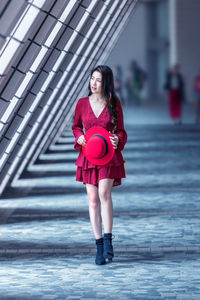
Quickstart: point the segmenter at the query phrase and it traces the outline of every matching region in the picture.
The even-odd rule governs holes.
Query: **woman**
[[[178,64],[175,64],[172,69],[167,75],[166,79],[165,88],[168,91],[169,107],[170,114],[174,124],[180,124],[181,122],[181,111],[183,99],[183,92],[184,84],[182,76],[179,69],[180,69]]]
[[[75,112],[74,122],[72,128],[75,138],[75,143],[74,148],[80,151],[78,158],[76,162],[77,167],[76,180],[85,183],[89,202],[89,214],[92,227],[96,241],[97,251],[95,262],[99,265],[104,264],[108,258],[110,261],[114,255],[112,243],[113,208],[111,194],[112,186],[121,185],[121,178],[125,178],[124,160],[121,153],[127,140],[127,135],[124,128],[122,108],[120,102],[115,93],[114,86],[113,72],[108,66],[100,65],[93,69],[91,72],[89,84],[89,96],[78,100]],[[104,128],[111,133],[110,141],[115,150],[112,159],[104,165],[99,166],[92,163],[85,157],[82,150],[87,144],[84,134],[83,127],[86,132],[95,126],[99,126]],[[101,218],[103,222],[104,232],[104,239],[102,236],[102,231]]]

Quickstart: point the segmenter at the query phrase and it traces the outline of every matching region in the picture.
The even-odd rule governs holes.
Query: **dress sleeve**
[[[80,151],[82,146],[77,143],[78,138],[82,135],[84,135],[83,129],[82,116],[82,109],[81,105],[80,100],[79,100],[76,106],[75,112],[73,125],[72,128],[73,133],[75,137],[74,149]]]
[[[118,102],[118,107],[117,105],[118,112],[117,125],[117,129],[115,130],[115,134],[118,136],[119,140],[117,150],[118,148],[121,152],[123,150],[125,145],[127,141],[127,134],[124,128],[123,113],[122,108],[120,102]]]

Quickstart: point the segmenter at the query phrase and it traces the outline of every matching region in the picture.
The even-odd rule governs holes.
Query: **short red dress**
[[[121,152],[124,148],[125,144],[127,140],[127,135],[124,127],[122,107],[118,100],[117,109],[118,114],[117,123],[117,128],[114,133],[119,137],[119,143],[112,160],[105,165],[101,166],[98,166],[91,163],[86,159],[82,151],[82,147],[77,143],[78,138],[86,131],[92,127],[96,126],[100,126],[111,132],[113,131],[113,126],[111,123],[111,117],[109,111],[105,106],[101,113],[97,118],[95,115],[90,104],[89,97],[86,97],[79,100],[76,106],[75,113],[74,122],[72,128],[75,137],[75,141],[74,148],[80,151],[78,158],[76,162],[77,169],[76,176],[76,181],[92,184],[98,186],[99,180],[106,178],[114,179],[113,186],[121,185],[121,178],[125,178],[124,160]]]
[[[175,89],[171,89],[169,92],[169,106],[170,114],[172,119],[176,119],[181,117],[181,103],[182,105],[181,97],[181,93],[180,91]]]

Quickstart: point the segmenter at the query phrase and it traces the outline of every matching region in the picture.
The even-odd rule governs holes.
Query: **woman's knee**
[[[89,205],[90,207],[95,209],[96,208],[98,207],[100,203],[99,200],[99,199],[96,194],[91,193],[87,195],[89,196],[88,197]]]
[[[99,187],[98,191],[99,197],[101,202],[106,201],[111,201],[111,192],[113,184],[114,179],[110,179],[106,178],[108,179],[102,179],[99,183]]]
[[[106,189],[103,189],[99,190],[99,197],[101,202],[105,202],[106,200],[106,202],[111,200],[111,191]]]
[[[97,186],[90,185],[88,184],[86,185],[87,189],[87,193],[88,197],[89,205],[91,208],[95,208],[98,207],[99,204],[98,191],[96,187]]]
[[[98,208],[100,203],[99,204],[99,200],[95,199],[89,199],[89,206],[94,209]]]

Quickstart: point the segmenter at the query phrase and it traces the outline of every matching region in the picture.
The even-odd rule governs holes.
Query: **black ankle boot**
[[[108,261],[112,261],[112,259],[114,256],[113,248],[112,243],[112,233],[107,233],[105,234],[104,235],[104,249],[103,256],[104,258],[110,260]]]
[[[101,239],[97,239],[96,242],[97,248],[97,252],[95,262],[97,265],[101,265],[105,264],[105,260],[103,256],[103,247],[104,243],[103,242],[103,238],[99,238]]]

